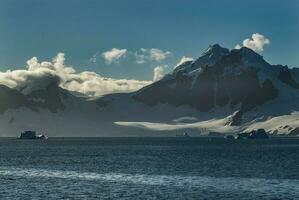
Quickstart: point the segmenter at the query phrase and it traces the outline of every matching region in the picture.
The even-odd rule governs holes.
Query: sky
[[[58,55],[63,55],[64,65],[71,67],[76,73],[93,72],[102,77],[106,77],[115,80],[140,80],[149,81],[158,80],[165,73],[169,72],[181,61],[199,57],[204,50],[211,44],[218,43],[223,46],[231,49],[246,46],[252,48],[262,55],[270,64],[281,64],[299,68],[299,1],[295,0],[253,0],[249,1],[231,0],[163,0],[32,0],[0,0],[0,71],[23,69],[29,66],[26,62],[35,56],[39,62],[50,61]]]

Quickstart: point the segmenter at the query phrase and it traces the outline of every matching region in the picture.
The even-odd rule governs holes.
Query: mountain
[[[96,98],[88,98],[83,95],[68,91],[59,87],[59,83],[54,79],[48,80],[43,84],[37,83],[16,88],[0,87],[0,132],[2,136],[15,136],[25,129],[31,129],[41,131],[51,136],[167,136],[179,133],[186,129],[193,135],[197,135],[221,133],[235,133],[262,128],[272,134],[280,134],[297,135],[299,131],[299,101],[299,69],[280,65],[272,65],[265,61],[263,57],[252,50],[245,47],[230,50],[217,44],[210,46],[200,57],[193,61],[188,61],[178,66],[170,73],[160,80],[149,85],[135,92],[122,94],[112,94]]]
[[[238,107],[238,111],[232,121],[231,125],[239,125],[241,122],[241,117],[243,113],[248,111],[259,105],[263,104],[278,97],[278,89],[274,87],[273,82],[276,76],[261,78],[262,74],[267,72],[267,68],[273,67],[265,62],[263,58],[253,51],[245,47],[238,50],[232,50],[230,53],[228,49],[223,48],[218,45],[213,45],[199,58],[192,62],[184,63],[176,68],[173,73],[167,76],[163,79],[137,92],[133,97],[137,100],[143,102],[149,105],[155,105],[161,103],[167,103],[175,106],[186,105],[197,108],[200,111],[206,112],[218,107],[228,106],[232,109]]]
[[[249,48],[243,47],[239,50],[235,49],[230,51],[217,44],[209,47],[203,55],[194,61],[188,61],[179,66],[161,80],[141,89],[133,95],[133,98],[150,106],[154,106],[160,104],[170,104],[176,107],[178,106],[187,105],[195,108],[206,115],[211,112],[215,113],[211,118],[220,118],[216,113],[220,110],[227,109],[231,112],[225,126],[245,126],[252,121],[247,118],[252,118],[265,117],[271,118],[279,116],[294,114],[298,107],[294,101],[298,96],[298,92],[299,86],[296,80],[298,76],[298,69],[290,69],[286,66],[277,65],[275,66],[268,63],[258,54]],[[276,128],[272,132],[279,132]],[[293,130],[293,128],[288,127],[289,131]],[[268,105],[274,105],[268,109]]]

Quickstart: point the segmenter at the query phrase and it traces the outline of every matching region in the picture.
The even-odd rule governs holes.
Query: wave
[[[253,178],[222,177],[198,176],[167,175],[156,175],[134,174],[110,173],[79,172],[75,171],[52,170],[44,169],[37,169],[29,168],[29,169],[10,167],[0,167],[0,176],[19,177],[24,177],[31,178],[29,177],[49,178],[70,179],[90,181],[105,181],[128,184],[151,185],[163,186],[180,187],[186,187],[206,189],[213,188],[219,191],[246,191],[266,193],[275,191],[275,193],[290,193],[294,195],[299,195],[299,179],[275,179]]]

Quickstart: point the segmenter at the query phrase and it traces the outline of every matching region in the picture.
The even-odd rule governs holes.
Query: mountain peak
[[[239,54],[244,62],[247,63],[253,64],[259,66],[265,66],[269,64],[263,59],[263,56],[262,56],[256,52],[251,49],[246,47],[243,47],[239,49],[234,49],[230,52]]]
[[[238,51],[245,55],[252,55],[261,57],[258,53],[251,49],[246,47],[241,47]]]
[[[215,45],[210,45],[202,55],[194,61],[194,66],[198,67],[197,68],[205,66],[209,66],[213,65],[217,62],[224,56],[228,55],[230,53],[229,49],[222,47],[218,44],[213,44]]]
[[[218,44],[212,44],[214,45],[209,45],[209,47],[205,50],[204,55],[209,54],[213,54],[217,53],[218,54],[225,54],[229,53],[229,50],[228,49],[223,47]]]
[[[208,66],[214,65],[216,63],[224,56],[229,54],[230,53],[229,49],[221,47],[219,44],[214,44],[212,45],[211,45],[206,49],[202,55],[195,60],[189,63],[184,63],[181,65],[175,68],[174,73],[175,74],[178,72],[191,73],[195,70],[197,70],[203,67]]]

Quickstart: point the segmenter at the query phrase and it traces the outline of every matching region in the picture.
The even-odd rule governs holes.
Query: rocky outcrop
[[[299,127],[296,128],[290,131],[289,136],[299,136]]]
[[[269,137],[265,130],[263,129],[259,129],[257,130],[253,130],[250,132],[244,132],[237,135],[238,140],[239,139],[243,138],[248,139],[268,139]]]

